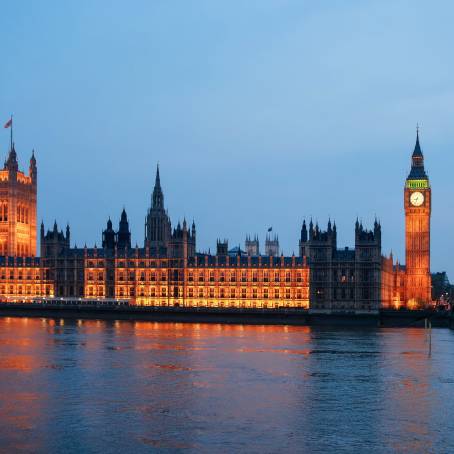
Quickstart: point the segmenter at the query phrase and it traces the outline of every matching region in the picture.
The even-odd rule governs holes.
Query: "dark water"
[[[454,332],[444,329],[432,330],[433,351],[430,358],[424,331],[420,329],[339,329],[294,327],[205,325],[0,318],[0,451],[65,452],[171,452],[187,450],[201,452],[416,452],[454,452]]]

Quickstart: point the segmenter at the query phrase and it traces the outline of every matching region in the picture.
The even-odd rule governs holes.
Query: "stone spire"
[[[420,146],[419,137],[419,126],[417,126],[417,133],[415,146],[413,151],[411,161],[412,159],[411,170],[408,179],[420,179],[418,180],[428,179],[427,175],[424,168],[424,157]]]
[[[155,184],[152,197],[152,207],[156,209],[164,209],[164,196],[161,188],[160,179],[159,169],[159,165],[158,163],[156,173]]]

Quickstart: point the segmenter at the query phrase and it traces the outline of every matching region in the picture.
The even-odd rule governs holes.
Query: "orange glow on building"
[[[309,270],[304,261],[296,257],[288,258],[263,257],[253,258],[249,257],[223,258],[208,256],[198,256],[190,260],[143,258],[145,257],[124,257],[120,255],[113,259],[111,269],[106,268],[106,258],[87,255],[85,261],[85,277],[84,298],[108,298],[129,299],[133,304],[152,306],[196,307],[275,308],[282,307],[307,309],[309,305]]]
[[[20,301],[30,299],[37,297],[54,297],[54,286],[49,277],[49,270],[41,266],[39,259],[30,257],[25,258],[19,257],[0,257],[0,298],[7,301]]]
[[[405,222],[406,256],[406,272],[405,299],[408,307],[414,308],[431,302],[430,248],[431,187],[424,169],[424,160],[419,141],[418,134],[416,144],[412,157],[412,165],[410,174],[406,181],[404,192]]]
[[[424,168],[424,161],[417,137],[410,173],[406,181],[404,192],[406,247],[406,266],[395,263],[393,257],[383,257],[381,253],[381,224],[377,219],[370,231],[357,220],[355,226],[355,248],[337,248],[337,226],[329,220],[326,231],[311,221],[302,225],[298,257],[279,255],[278,235],[266,237],[265,255],[261,255],[258,236],[246,237],[245,252],[239,246],[228,251],[228,240],[218,241],[216,254],[196,253],[196,223],[190,226],[184,221],[173,229],[165,205],[158,167],[151,206],[146,213],[144,247],[131,247],[131,235],[126,210],[122,210],[118,230],[114,230],[111,219],[102,234],[102,248],[71,247],[69,225],[64,233],[55,222],[52,230],[45,231],[42,223],[40,234],[41,259],[36,259],[36,223],[37,169],[34,154],[30,160],[29,175],[19,171],[13,144],[5,166],[0,172],[0,296],[4,301],[43,297],[129,300],[131,304],[146,306],[191,307],[255,309],[298,308],[325,311],[377,312],[381,308],[398,309],[402,308],[417,309],[429,304],[431,299],[430,242],[431,189]]]
[[[37,172],[36,161],[33,154],[30,160],[29,175],[25,175],[23,172],[19,171],[14,143],[6,161],[4,169],[0,171],[0,255],[9,256],[34,257],[36,254],[37,241],[36,236],[36,220],[37,214],[36,210],[37,198]]]

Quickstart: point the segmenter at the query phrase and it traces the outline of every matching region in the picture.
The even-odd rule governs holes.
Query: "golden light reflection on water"
[[[125,451],[155,446],[190,446],[195,450],[235,452],[247,448],[252,451],[281,450],[296,451],[304,445],[309,452],[338,450],[350,443],[367,445],[377,452],[441,452],[454,414],[451,396],[454,382],[454,333],[446,330],[433,331],[433,353],[430,358],[424,331],[420,329],[340,329],[282,326],[261,326],[84,320],[0,318],[0,439],[8,450],[65,451],[77,445],[80,451],[101,451],[105,443]]]

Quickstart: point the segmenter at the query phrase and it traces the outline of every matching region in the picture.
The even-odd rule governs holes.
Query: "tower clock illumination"
[[[424,168],[424,157],[420,147],[419,138],[419,133],[417,133],[416,144],[412,156],[411,170],[407,178],[404,191],[405,219],[406,253],[406,272],[405,299],[409,307],[431,301],[430,253],[430,227],[431,205],[431,189],[428,177]]]
[[[413,192],[410,197],[410,201],[412,205],[417,207],[421,206],[424,202],[424,195],[420,192]]]

